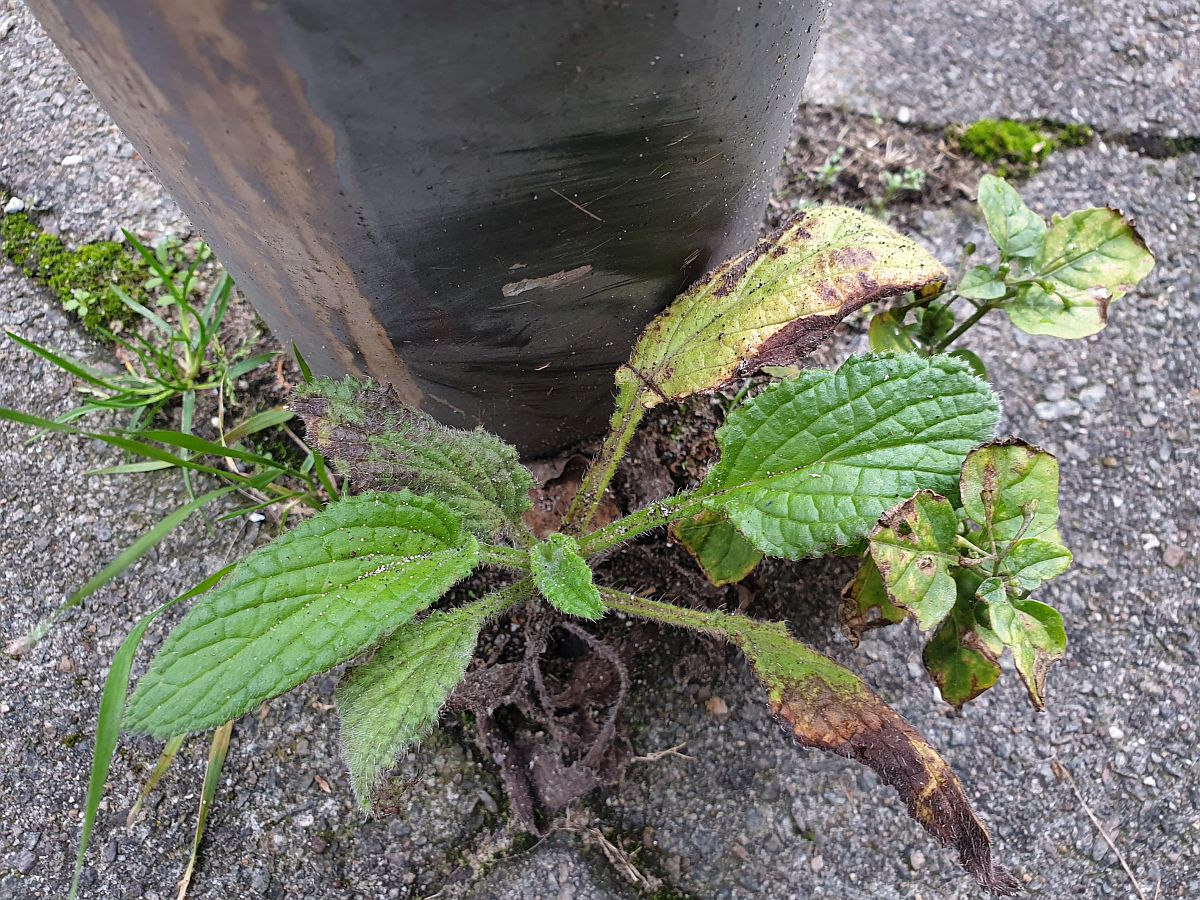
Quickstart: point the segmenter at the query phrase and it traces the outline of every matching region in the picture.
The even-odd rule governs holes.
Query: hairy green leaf
[[[924,631],[930,630],[942,621],[954,605],[957,591],[950,568],[958,564],[960,556],[955,548],[958,520],[954,507],[946,498],[930,491],[921,491],[884,513],[870,537],[870,551],[889,595],[895,604],[911,611]]]
[[[809,371],[796,380],[775,383],[733,411],[716,436],[723,455],[699,489],[706,507],[727,517],[752,544],[767,554],[794,559],[825,553],[863,538],[886,509],[923,488],[954,496],[961,462],[972,447],[992,436],[998,415],[998,399],[956,359],[911,355],[853,357],[836,371]]]
[[[963,297],[970,299],[982,301],[994,300],[1004,296],[1007,290],[1007,286],[994,270],[987,266],[977,266],[966,272],[956,289],[956,293]]]
[[[980,379],[984,381],[988,381],[988,375],[986,367],[981,358],[972,351],[964,349],[957,349],[949,352],[947,355],[954,358],[963,360],[968,366],[973,374]]]
[[[1025,538],[1036,538],[1054,527],[1058,519],[1058,462],[1052,454],[1017,439],[990,443],[972,451],[962,465],[960,484],[962,507],[969,518],[984,527],[984,541],[1009,542],[1021,534]]]
[[[723,518],[710,510],[704,510],[699,513],[673,523],[671,527],[672,536],[690,553],[713,585],[720,586],[738,582],[750,574],[763,558],[763,554],[741,536],[733,525]]]
[[[886,784],[891,785],[903,799],[911,816],[942,844],[956,848],[961,865],[976,878],[981,886],[999,896],[1009,896],[1019,889],[1015,879],[992,860],[990,836],[973,811],[959,781],[945,761],[911,725],[872,692],[855,674],[828,658],[791,638],[783,624],[759,622],[737,615],[692,610],[605,589],[603,593],[608,605],[627,613],[724,637],[738,645],[767,689],[771,711],[801,745],[837,754],[872,768]]]
[[[475,538],[464,531],[455,515],[438,500],[405,492],[356,496],[339,502],[242,560],[229,579],[203,598],[173,630],[134,694],[127,716],[127,728],[164,737],[219,725],[365,650],[408,621],[474,568],[479,552]]]
[[[1044,334],[1067,338],[1083,337],[1101,330],[1106,323],[1109,304],[1121,298],[1152,270],[1155,260],[1135,228],[1117,209],[1093,208],[1074,212],[1065,217],[1055,216],[1039,254],[1029,264],[1037,283],[1022,290],[1013,302],[1003,306],[1015,326],[1031,334]]]
[[[475,603],[446,612],[433,612],[423,620],[401,626],[375,652],[370,662],[348,669],[337,690],[337,702],[342,743],[356,797],[367,806],[379,777],[392,767],[402,750],[425,736],[436,724],[441,709],[455,686],[462,680],[475,648],[479,632],[492,609],[484,603]]]
[[[1003,179],[993,175],[983,175],[979,183],[978,200],[990,233],[1004,257],[1026,259],[1037,257],[1041,252],[1046,233],[1046,225],[1042,217],[1028,208],[1016,190]]]
[[[969,576],[959,579],[957,602],[930,639],[923,651],[923,662],[944,700],[958,709],[996,684],[1001,673],[998,657],[1002,648],[989,647],[989,642],[984,639],[974,613],[974,594],[978,579]]]
[[[557,532],[535,545],[529,551],[531,573],[535,584],[542,596],[563,614],[594,620],[603,616],[605,609],[593,580],[592,570],[581,555],[575,538]]]
[[[873,559],[868,555],[863,560],[853,579],[842,588],[839,615],[843,630],[853,646],[857,647],[864,632],[871,629],[901,623],[908,615],[908,611],[892,604],[879,571]]]
[[[309,384],[298,385],[290,405],[304,419],[310,439],[323,454],[338,461],[339,467],[361,491],[388,491],[404,488],[437,497],[456,513],[470,532],[485,538],[522,529],[521,517],[532,506],[528,494],[535,480],[519,462],[516,449],[479,427],[471,432],[443,426],[428,415],[403,404],[393,389],[347,377],[342,382],[320,377]]]
[[[618,380],[633,379],[642,386],[641,401],[648,407],[714,390],[764,365],[787,365],[823,341],[842,318],[865,304],[944,281],[945,271],[926,251],[870,215],[843,207],[825,207],[802,212],[777,232],[759,241],[753,249],[721,265],[683,294],[649,324],[634,349],[629,363],[618,372]]]

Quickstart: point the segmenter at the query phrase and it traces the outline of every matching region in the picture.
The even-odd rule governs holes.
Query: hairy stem
[[[486,618],[492,618],[505,612],[522,602],[532,595],[534,591],[534,584],[531,578],[526,577],[504,588],[486,595],[471,604],[476,612],[481,611]]]
[[[656,528],[666,525],[700,509],[704,500],[713,495],[700,495],[694,491],[685,491],[652,504],[602,528],[596,530],[582,537],[578,543],[585,556],[604,551]]]
[[[639,398],[640,388],[632,378],[618,379],[619,388],[614,412],[610,420],[610,428],[599,453],[587,471],[563,521],[563,531],[569,534],[581,534],[587,529],[593,519],[605,492],[630,441],[645,412],[645,408]]]
[[[731,639],[740,633],[738,617],[716,611],[701,611],[643,597],[609,588],[601,587],[600,592],[605,604],[611,608],[634,616],[669,625],[697,630]]]
[[[530,566],[528,553],[526,551],[498,545],[482,544],[480,548],[480,561],[487,564],[523,572],[529,571]]]

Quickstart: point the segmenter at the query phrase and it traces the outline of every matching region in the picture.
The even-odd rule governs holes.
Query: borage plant
[[[1142,277],[1153,262],[1128,223],[1106,209],[1078,212],[1047,227],[1007,187],[985,181],[985,213],[1002,255],[997,269],[972,269],[956,290],[977,308],[957,327],[945,270],[920,247],[868,216],[845,208],[812,209],[697,283],[648,326],[616,378],[617,398],[610,431],[556,532],[537,538],[525,522],[534,481],[511,447],[484,431],[456,431],[402,405],[390,389],[352,380],[315,380],[298,388],[293,402],[318,450],[337,461],[360,494],[345,496],[222,574],[168,637],[128,704],[123,726],[164,739],[216,727],[215,755],[222,758],[232,720],[316,675],[351,660],[336,695],[343,742],[355,792],[365,805],[386,803],[386,774],[403,751],[433,727],[448,700],[484,719],[503,698],[547,691],[534,668],[469,666],[483,627],[509,612],[530,631],[550,620],[595,643],[579,623],[616,613],[723,638],[738,646],[765,687],[771,710],[801,745],[833,752],[869,766],[899,793],[913,816],[990,892],[1007,896],[1018,882],[992,859],[990,840],[953,772],[922,736],[848,669],[793,639],[784,625],[717,610],[697,610],[597,583],[592,565],[623,544],[668,525],[716,584],[737,581],[765,555],[797,560],[834,553],[863,555],[863,566],[843,597],[843,618],[850,632],[911,617],[931,636],[924,656],[946,700],[959,706],[997,682],[1000,655],[1008,647],[1036,705],[1042,706],[1047,668],[1066,648],[1062,618],[1029,594],[1071,562],[1058,532],[1057,467],[1052,455],[1016,440],[994,441],[1000,405],[973,358],[937,354],[992,308],[1004,308],[1020,325],[1052,323],[1057,334],[1102,322],[1106,304]],[[700,484],[600,527],[592,527],[605,492],[645,411],[729,385],[766,366],[777,377],[734,408],[716,434],[721,455]],[[834,371],[788,369],[855,309],[900,294],[907,299],[872,330],[903,344],[902,351],[853,357]],[[103,789],[137,643],[155,612],[127,640],[108,680],[89,802]],[[506,587],[460,605],[427,612],[450,588],[484,565],[512,573]],[[519,824],[534,827],[521,772],[503,771]]]

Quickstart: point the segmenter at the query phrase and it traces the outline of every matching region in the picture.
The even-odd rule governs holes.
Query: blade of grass
[[[231,300],[233,284],[233,278],[226,272],[222,272],[214,286],[204,307],[204,315],[207,326],[208,336],[216,336],[221,326]],[[216,304],[212,302],[216,297]]]
[[[291,420],[294,416],[292,412],[281,407],[262,411],[251,416],[226,433],[224,439],[226,444],[234,445],[247,436],[284,423]]]
[[[190,390],[183,393],[181,403],[181,433],[191,435],[192,431],[196,400],[195,390]],[[190,499],[195,499],[195,494],[190,471],[185,467],[181,472],[186,493]],[[188,459],[189,450],[185,448],[180,451],[180,455],[184,460]]]
[[[7,330],[6,335],[9,339],[22,346],[59,368],[94,386],[102,388],[107,391],[116,392],[121,390],[107,380],[100,372],[87,368],[82,364],[62,356],[31,341],[25,339]]]
[[[217,521],[222,522],[229,521],[275,505],[306,496],[305,492],[291,492],[275,496],[261,502],[234,510],[219,517]]]
[[[268,457],[248,451],[211,442],[197,436],[169,430],[147,429],[139,433],[140,438],[156,441],[185,450],[218,457],[226,457],[265,467],[272,467],[282,470],[287,474],[299,477],[301,473],[296,470]]]
[[[179,603],[204,593],[228,574],[235,566],[230,564],[189,590],[144,616],[135,625],[114,656],[102,692],[92,764],[90,772],[80,840],[68,900],[75,900],[87,850],[116,746],[128,695],[132,663],[139,645],[148,627],[160,614]]]
[[[34,647],[66,613],[77,606],[126,570],[159,543],[194,512],[211,502],[235,490],[232,485],[203,494],[173,511],[140,536],[99,572],[71,594],[51,613],[38,622],[28,634],[11,642],[7,649],[10,654],[19,655]]]
[[[253,355],[231,366],[228,372],[228,379],[235,380],[252,371],[268,363],[278,355],[278,351],[271,351]]]
[[[214,732],[197,815],[195,833],[190,858],[180,883],[177,900],[184,900],[196,867],[208,816],[220,782],[220,777],[228,751],[234,722],[230,721],[220,727]]]
[[[113,475],[118,474],[141,473],[159,470],[172,467],[172,463],[160,461],[147,461],[122,464],[87,471],[83,474],[88,476],[95,475]]]
[[[309,365],[294,341],[291,344],[292,351],[297,364],[306,383],[312,384],[313,379],[312,372]]]
[[[115,284],[111,289],[123,304],[148,321],[156,328],[164,333],[170,335],[173,329],[159,315],[132,298],[129,294]]]
[[[186,739],[188,735],[177,735],[168,740],[152,772],[140,790],[137,798],[127,817],[126,827],[131,827],[136,820],[146,800],[173,762]]]

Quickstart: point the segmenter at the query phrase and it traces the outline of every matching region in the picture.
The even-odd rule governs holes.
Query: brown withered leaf
[[[776,232],[760,240],[751,250],[720,265],[679,297],[645,328],[627,364],[618,373],[618,380],[633,379],[642,387],[638,398],[647,407],[717,389],[734,378],[767,365],[788,365],[823,341],[843,318],[867,303],[912,291],[920,291],[944,281],[946,270],[921,247],[872,216],[848,207],[822,207],[800,213]]]
[[[976,816],[956,776],[944,760],[913,727],[848,670],[790,638],[783,626],[754,623],[737,628],[736,640],[767,687],[771,711],[801,745],[838,754],[874,769],[884,782],[892,786],[906,803],[910,815],[943,845],[955,848],[964,869],[984,888],[996,896],[1011,896],[1019,890],[1017,879],[993,861],[989,832]]]

